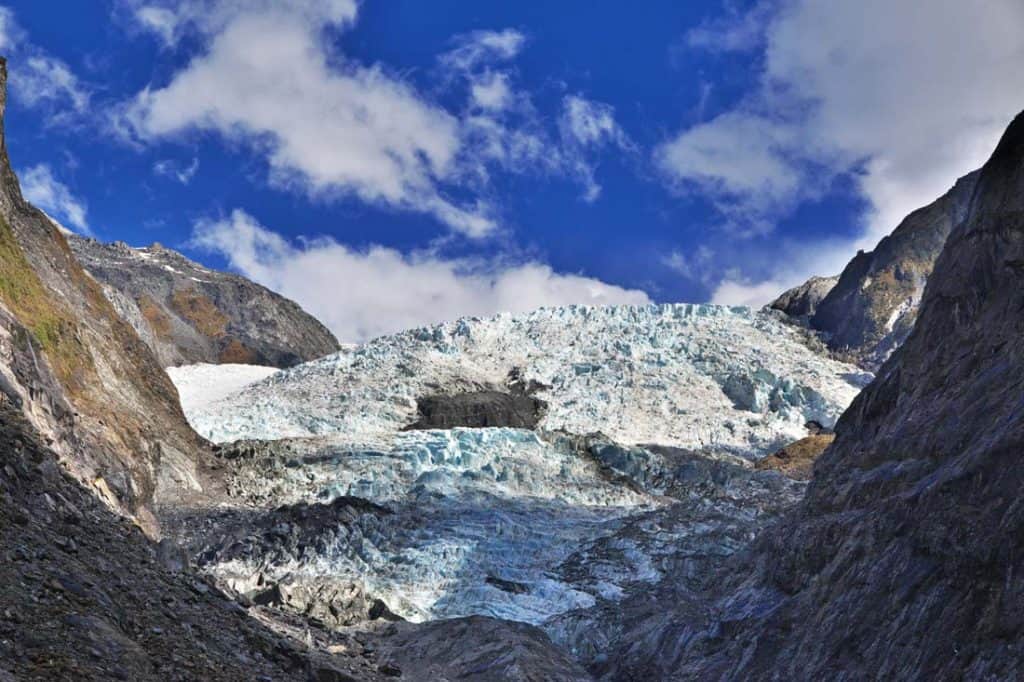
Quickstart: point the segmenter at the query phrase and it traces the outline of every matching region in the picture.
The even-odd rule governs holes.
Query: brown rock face
[[[677,672],[700,679],[1018,679],[1024,676],[1024,465],[1024,404],[1021,400],[1024,353],[1024,113],[1014,121],[980,175],[965,219],[951,234],[930,276],[914,331],[837,423],[837,440],[816,465],[808,494],[798,510],[756,541],[743,562],[726,574],[725,587],[705,626],[661,634],[676,644]]]
[[[110,492],[116,505],[148,522],[148,505],[162,488],[197,487],[196,464],[201,440],[190,430],[179,407],[175,389],[147,347],[110,305],[97,283],[84,272],[70,250],[64,236],[44,214],[23,199],[17,179],[10,166],[0,124],[0,387],[18,404],[22,405],[35,426],[53,441],[68,467],[80,478]],[[6,102],[6,62],[0,62],[0,117]]]
[[[759,470],[774,470],[796,480],[810,480],[814,463],[819,457],[832,443],[835,439],[835,435],[830,433],[812,435],[794,442],[777,452],[758,460],[755,464],[755,468]]]
[[[288,367],[335,352],[340,348],[337,340],[323,325],[293,302],[242,277],[205,268],[173,250],[157,244],[146,248],[133,248],[121,243],[105,244],[95,240],[72,235],[68,237],[71,248],[86,270],[101,283],[104,293],[122,317],[133,326],[164,367],[198,363],[238,363]]]

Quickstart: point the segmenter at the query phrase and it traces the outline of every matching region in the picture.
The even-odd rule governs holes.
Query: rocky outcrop
[[[759,470],[775,470],[797,480],[810,480],[814,463],[832,443],[836,437],[831,433],[818,433],[799,440],[774,453],[759,460],[755,464],[755,468]]]
[[[545,403],[529,395],[507,393],[495,390],[482,390],[451,395],[430,395],[417,399],[419,419],[405,428],[409,430],[426,429],[448,429],[458,427],[501,427],[534,429],[544,415]]]
[[[105,244],[93,239],[71,235],[67,238],[73,251],[86,270],[102,284],[104,292],[116,309],[135,329],[165,367],[199,363],[233,363],[288,367],[332,353],[340,349],[337,340],[323,325],[293,302],[240,276],[208,269],[159,244],[137,249],[120,242]]]
[[[1013,122],[979,177],[965,220],[952,232],[927,284],[917,323],[909,338],[882,367],[876,380],[858,397],[836,425],[837,439],[817,464],[805,501],[779,524],[759,537],[742,559],[722,576],[717,600],[711,610],[693,609],[653,630],[628,634],[616,656],[619,676],[671,673],[695,679],[1018,679],[1024,675],[1024,505],[1020,504],[1024,473],[1019,461],[1024,443],[1024,415],[1020,399],[1024,360],[1024,310],[1021,306],[1024,271],[1024,113]]]
[[[151,352],[108,302],[99,285],[82,270],[61,232],[47,216],[25,201],[7,156],[6,141],[0,131],[0,367],[1,385],[61,455],[67,468],[114,506],[150,525],[149,506],[164,491],[181,490],[199,491],[202,475],[197,466],[201,441],[187,425],[178,404],[176,391]],[[0,116],[6,103],[6,63],[0,63]]]
[[[383,655],[394,661],[399,669],[408,672],[410,679],[426,681],[443,680],[488,680],[514,682],[585,682],[593,678],[567,654],[555,647],[541,630],[526,624],[479,616],[433,622],[422,626],[395,625],[391,634],[382,640]]]
[[[810,278],[804,283],[785,292],[770,304],[770,308],[782,311],[792,317],[806,321],[810,319],[815,314],[820,303],[832,290],[839,281],[839,277],[822,277],[816,276]]]
[[[960,179],[948,193],[931,204],[912,213],[871,252],[859,252],[844,269],[837,282],[815,306],[804,306],[800,292],[813,290],[816,278],[782,296],[771,306],[799,318],[806,316],[811,327],[821,333],[831,349],[872,371],[878,368],[907,337],[914,325],[925,284],[950,232],[964,220],[978,177],[977,171]]]
[[[0,397],[0,585],[0,680],[235,680],[385,680],[375,655],[346,639],[302,626],[303,639],[294,637],[294,624],[251,618],[246,609],[224,596],[209,580],[189,570],[187,561],[166,542],[156,545],[129,521],[116,515],[99,502],[94,493],[70,477],[9,400]],[[328,654],[326,648],[349,653]],[[250,608],[251,615],[267,615]]]

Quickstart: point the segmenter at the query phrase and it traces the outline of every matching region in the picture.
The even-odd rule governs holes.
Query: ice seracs
[[[507,390],[511,380],[537,387],[534,395],[548,404],[539,428],[582,434],[600,431],[620,443],[655,443],[757,456],[804,435],[808,420],[831,426],[869,375],[810,350],[799,330],[775,313],[723,306],[678,304],[674,305],[597,307],[573,306],[484,319],[470,318],[395,334],[286,370],[202,408],[186,408],[187,416],[200,434],[216,442],[291,437],[332,436],[367,443],[389,442],[393,434],[416,420],[417,400],[427,395],[454,394],[483,389]]]
[[[706,305],[544,308],[528,314],[464,319],[387,336],[260,379],[258,368],[185,367],[173,371],[187,416],[201,434],[223,444],[219,453],[228,463],[226,488],[241,506],[209,519],[198,564],[236,592],[344,627],[389,613],[413,622],[482,615],[536,624],[583,660],[598,655],[621,601],[682,574],[693,577],[749,540],[752,534],[797,499],[804,485],[773,472],[755,471],[748,461],[806,435],[807,421],[831,426],[868,376],[813,350],[809,339],[780,313]]]

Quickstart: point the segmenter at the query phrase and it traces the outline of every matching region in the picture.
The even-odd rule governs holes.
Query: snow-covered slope
[[[683,304],[653,306],[586,307],[573,306],[484,319],[470,318],[382,337],[360,346],[279,373],[219,401],[185,406],[187,416],[199,433],[217,442],[326,435],[352,442],[389,444],[395,433],[416,420],[417,400],[427,395],[454,394],[483,389],[506,390],[512,374],[521,385],[541,384],[535,395],[549,404],[540,428],[582,434],[599,431],[622,443],[651,443],[755,455],[805,435],[804,423],[813,420],[830,427],[868,377],[852,366],[832,361],[809,349],[794,328],[774,314],[742,308]],[[188,367],[175,373],[176,382],[191,382]]]
[[[178,390],[180,402],[186,414],[193,414],[222,399],[240,390],[277,372],[279,368],[256,365],[236,364],[212,364],[203,363],[179,367],[168,367],[166,371]]]

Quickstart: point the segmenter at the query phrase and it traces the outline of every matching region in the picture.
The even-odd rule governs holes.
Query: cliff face
[[[726,572],[716,606],[687,625],[673,623],[622,654],[640,668],[645,657],[675,662],[675,670],[698,679],[1018,679],[1024,671],[1024,505],[1020,494],[1024,486],[1024,404],[1021,400],[1024,359],[1024,113],[1014,121],[980,175],[964,221],[951,234],[930,276],[914,331],[840,419],[835,443],[816,464],[812,483],[800,507],[754,543],[743,561]]]
[[[89,238],[68,236],[71,248],[86,270],[102,284],[104,292],[118,311],[135,329],[165,367],[199,363],[237,363],[288,367],[335,352],[340,348],[337,340],[323,325],[293,302],[242,277],[208,269],[159,244],[138,250],[121,243],[105,244]]]
[[[164,489],[200,489],[196,463],[201,442],[183,419],[175,389],[152,354],[104,297],[99,285],[83,271],[62,234],[48,217],[23,199],[17,178],[11,168],[0,122],[0,389],[15,403],[22,406],[27,416],[61,455],[66,466],[114,506],[134,515],[145,524],[151,521],[147,507]],[[0,117],[6,104],[6,63],[0,60]]]
[[[792,317],[808,321],[816,312],[823,299],[829,294],[839,281],[839,277],[816,277],[811,278],[804,283],[785,292],[770,304],[770,308],[782,311]]]
[[[914,325],[925,284],[951,231],[964,220],[978,177],[977,171],[960,179],[948,193],[931,204],[912,213],[871,252],[859,252],[845,268],[834,285],[821,294],[822,289],[831,278],[813,278],[803,285],[783,294],[770,306],[807,321],[812,328],[822,333],[829,347],[872,371],[876,370],[908,336]]]

